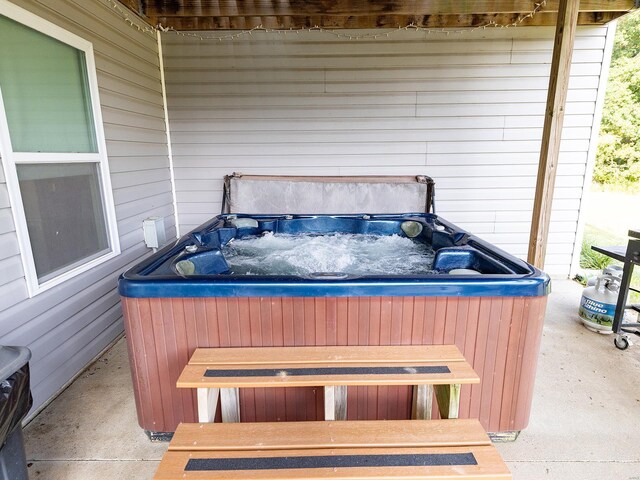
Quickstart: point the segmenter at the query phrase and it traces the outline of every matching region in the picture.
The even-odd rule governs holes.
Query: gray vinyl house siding
[[[176,182],[177,207],[182,231],[188,231],[220,210],[222,176],[229,173],[324,175],[427,174],[435,178],[438,213],[516,255],[526,257],[553,42],[554,28],[489,29],[472,33],[443,35],[400,32],[378,40],[347,40],[312,32],[282,36],[253,32],[252,37],[230,42],[209,41],[170,33],[163,36],[163,43],[168,107]],[[601,75],[609,60],[604,58],[608,27],[580,27],[575,45],[545,270],[554,275],[568,275],[574,250],[577,226],[594,126],[599,126],[596,111]]]
[[[123,331],[122,317],[115,283],[119,274],[149,252],[143,243],[142,220],[151,215],[164,217],[168,238],[175,237],[175,227],[157,43],[154,35],[140,32],[130,27],[107,2],[76,0],[21,0],[15,4],[93,43],[102,112],[121,249],[122,253],[114,259],[29,299],[4,174],[0,173],[0,345],[28,345],[32,350],[32,390],[36,408],[51,397]]]

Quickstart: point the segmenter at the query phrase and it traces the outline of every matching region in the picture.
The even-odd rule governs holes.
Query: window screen
[[[42,282],[74,267],[80,262],[85,262],[108,251],[109,247],[98,177],[97,164],[87,163],[75,163],[73,164],[20,164],[16,166],[38,280]]]

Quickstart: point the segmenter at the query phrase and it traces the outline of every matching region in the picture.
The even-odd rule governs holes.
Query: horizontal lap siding
[[[157,43],[153,35],[144,34],[130,27],[107,2],[74,0],[17,1],[16,4],[93,43],[104,125],[122,255],[29,300],[3,173],[0,179],[0,322],[0,344],[28,345],[32,350],[32,388],[36,407],[45,402],[123,331],[122,315],[115,287],[118,275],[150,251],[144,246],[141,223],[149,215],[165,216],[168,238],[175,237],[175,233],[161,89]]]
[[[220,210],[222,176],[233,171],[262,174],[339,175],[372,174],[428,174],[436,179],[438,213],[520,257],[526,256],[552,49],[553,28],[517,28],[441,36],[400,32],[387,39],[348,41],[315,32],[284,36],[254,32],[250,38],[221,43],[168,34],[163,36],[170,125],[172,134],[178,208],[183,231],[195,227]],[[576,41],[561,150],[546,268],[552,274],[569,274],[605,43],[607,27],[580,28]]]

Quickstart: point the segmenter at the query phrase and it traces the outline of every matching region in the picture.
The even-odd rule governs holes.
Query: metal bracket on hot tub
[[[521,431],[516,429],[515,431],[493,432],[489,432],[487,433],[493,444],[494,443],[502,443],[515,442],[519,435]]]

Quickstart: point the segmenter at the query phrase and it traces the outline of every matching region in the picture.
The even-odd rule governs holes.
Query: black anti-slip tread
[[[205,377],[270,377],[336,375],[404,375],[427,374],[444,374],[451,373],[450,369],[446,366],[396,366],[394,367],[327,367],[305,368],[275,369],[207,369],[204,374]]]
[[[189,459],[185,467],[184,471],[196,471],[275,470],[298,469],[339,468],[385,467],[453,466],[459,466],[478,465],[474,453],[437,453],[432,454],[350,455],[274,457],[215,458],[207,458]]]

